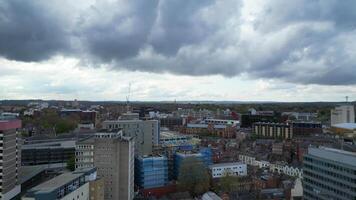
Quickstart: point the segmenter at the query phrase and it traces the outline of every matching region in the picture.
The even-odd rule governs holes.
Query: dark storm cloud
[[[0,2],[0,55],[12,60],[29,61],[37,61],[47,59],[53,55],[61,51],[69,51],[69,46],[67,38],[67,34],[62,26],[61,16],[56,15],[56,12],[45,4],[41,1],[4,0]]]
[[[209,1],[154,0],[122,1],[96,1],[85,9],[77,9],[73,7],[74,1],[31,1],[9,0],[0,2],[0,55],[12,60],[31,61],[45,60],[56,54],[63,54],[79,58],[95,65],[108,64],[114,69],[122,69],[190,75],[204,75],[219,74],[230,77],[244,73],[252,77],[280,79],[288,82],[310,84],[343,85],[356,84],[356,0],[297,0],[293,1],[277,0],[265,0],[262,11],[253,15],[253,19],[245,19],[241,11],[245,9],[243,0]]]

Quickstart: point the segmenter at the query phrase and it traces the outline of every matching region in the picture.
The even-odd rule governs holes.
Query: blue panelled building
[[[146,156],[142,157],[139,157],[135,158],[135,184],[139,187],[143,189],[153,188],[160,187],[164,186],[168,184],[168,160],[166,156]]]

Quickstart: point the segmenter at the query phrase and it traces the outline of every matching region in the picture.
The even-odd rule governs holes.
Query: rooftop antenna
[[[349,96],[344,97],[346,98],[346,104],[348,102]]]
[[[127,112],[130,112],[130,104],[129,100],[131,91],[131,81],[129,84],[128,91],[128,95],[126,97],[126,106]]]

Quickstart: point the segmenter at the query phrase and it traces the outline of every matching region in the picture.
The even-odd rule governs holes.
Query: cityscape
[[[77,0],[0,0],[0,200],[356,200],[356,0],[223,0],[186,1],[180,0]]]

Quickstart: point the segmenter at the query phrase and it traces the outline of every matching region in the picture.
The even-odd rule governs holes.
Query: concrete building
[[[19,169],[21,165],[21,159],[20,136],[17,130],[21,127],[21,121],[17,119],[5,117],[0,118],[0,182],[0,200],[7,200],[11,199],[21,192],[21,187],[19,181]]]
[[[103,122],[103,128],[107,130],[117,130],[121,129],[123,131],[123,135],[127,137],[133,137],[135,140],[135,150],[137,155],[148,155],[152,154],[152,149],[154,145],[158,145],[160,136],[159,137],[160,129],[159,124],[157,120],[145,120],[133,119],[129,118],[129,120],[125,120],[119,119],[121,120],[112,120]]]
[[[162,187],[167,185],[168,183],[168,161],[167,157],[163,156],[148,156],[144,157],[137,157],[135,160],[135,181],[136,185],[143,189]]]
[[[303,195],[305,200],[327,200],[331,199],[346,200],[352,200],[356,199],[356,153],[335,149],[323,147],[317,148],[313,147],[309,147],[308,152],[304,157],[303,170]]]
[[[64,141],[53,141],[34,143],[22,145],[21,152],[22,155],[21,158],[22,165],[26,166],[31,165],[51,164],[56,163],[66,163],[75,153],[75,140],[66,140]]]
[[[239,162],[235,162],[231,163],[221,163],[210,165],[209,167],[211,171],[211,174],[213,178],[219,178],[224,176],[227,174],[233,176],[246,176],[247,174],[247,165],[243,163]]]
[[[335,107],[335,108],[331,110],[331,126],[342,123],[355,123],[355,109],[353,105],[340,105],[342,106]]]
[[[259,137],[263,138],[288,139],[292,139],[293,137],[293,130],[290,125],[281,123],[269,123],[259,122],[253,124],[253,133],[257,135]]]
[[[77,143],[76,160],[76,167],[80,168],[84,166],[93,166],[97,167],[97,175],[104,180],[104,198],[108,200],[115,200],[117,199],[130,200],[134,198],[134,138],[122,136],[122,130],[118,133],[96,133],[94,137],[86,140],[80,141]]]
[[[86,168],[88,169],[83,169],[72,172],[65,173],[55,177],[41,184],[36,186],[28,191],[22,199],[23,200],[47,200],[51,199],[66,200],[81,200],[96,199],[94,198],[90,198],[90,181],[93,185],[97,179],[96,170],[95,168]]]

